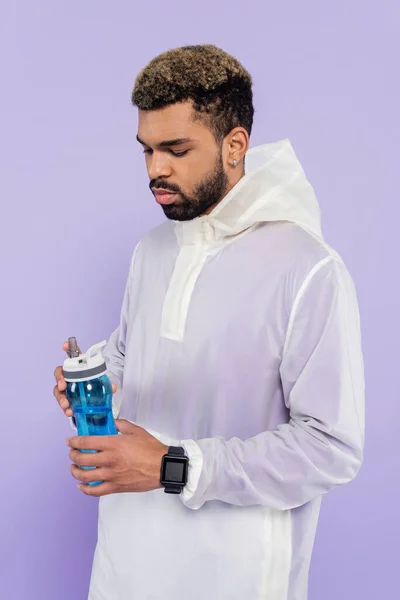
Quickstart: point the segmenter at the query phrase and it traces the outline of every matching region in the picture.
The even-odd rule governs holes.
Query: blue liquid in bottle
[[[96,377],[81,381],[67,381],[66,396],[74,414],[74,418],[79,436],[90,436],[113,435],[118,434],[115,424],[112,412],[112,385],[108,376],[104,373]],[[88,485],[99,485],[103,481],[96,481],[94,482],[89,482]],[[81,469],[89,470],[96,469],[96,467],[85,466]],[[97,450],[81,450],[82,452],[93,453],[97,453]],[[76,372],[76,378],[81,379],[79,372]]]

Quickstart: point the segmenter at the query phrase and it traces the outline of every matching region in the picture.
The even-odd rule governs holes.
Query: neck
[[[220,200],[206,210],[204,214],[207,215],[211,214],[212,212],[225,197],[235,186],[245,174],[244,169],[243,167],[242,170],[235,173],[235,177],[230,181],[226,190],[224,194],[220,199]]]

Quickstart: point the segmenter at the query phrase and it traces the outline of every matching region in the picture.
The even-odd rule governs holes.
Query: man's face
[[[192,121],[193,108],[191,102],[183,102],[157,110],[147,111],[139,110],[138,141],[143,144],[146,160],[146,165],[150,180],[150,188],[161,205],[167,218],[181,221],[190,220],[203,214],[211,212],[212,208],[225,196],[228,190],[228,177],[224,169],[222,152],[209,128],[199,122]],[[168,191],[172,194],[158,194],[157,189],[161,192]]]

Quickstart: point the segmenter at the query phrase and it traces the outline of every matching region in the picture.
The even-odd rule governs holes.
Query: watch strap
[[[184,448],[182,447],[173,446],[169,446],[168,451],[168,455],[179,456],[184,456],[185,454]]]
[[[180,494],[182,490],[183,486],[176,484],[168,484],[164,486],[164,491],[165,493],[176,494]]]

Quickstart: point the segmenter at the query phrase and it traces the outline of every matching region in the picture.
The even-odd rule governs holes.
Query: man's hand
[[[128,492],[144,492],[161,488],[160,475],[162,456],[168,452],[168,446],[163,444],[144,429],[124,420],[115,420],[118,431],[124,435],[98,436],[76,436],[69,439],[66,443],[72,448],[69,455],[73,463],[71,470],[73,476],[83,484],[77,486],[86,494],[92,496],[102,496],[110,494]],[[104,482],[96,486],[83,485],[100,480]],[[81,469],[82,466],[95,466],[97,469],[87,470]],[[79,450],[97,450],[97,453],[83,453]]]
[[[55,369],[54,373],[56,384],[53,390],[53,394],[64,413],[68,417],[73,417],[73,410],[69,407],[69,403],[66,397],[65,392],[67,385],[65,380],[63,376],[63,366],[59,366]],[[67,341],[63,345],[63,349],[67,354],[69,347]],[[113,393],[115,393],[117,389],[116,383],[113,383],[112,386]]]

